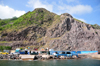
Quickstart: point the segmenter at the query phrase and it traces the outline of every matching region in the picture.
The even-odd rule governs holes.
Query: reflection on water
[[[70,59],[66,60],[50,60],[36,61],[25,61],[11,60],[0,60],[0,66],[100,66],[100,60],[90,59]]]

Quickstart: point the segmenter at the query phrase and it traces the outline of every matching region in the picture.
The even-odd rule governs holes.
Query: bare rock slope
[[[89,24],[88,24],[78,21],[71,16],[70,14],[66,13],[59,15],[54,14],[54,15],[51,16],[53,17],[48,17],[48,19],[47,20],[37,21],[38,22],[42,22],[41,25],[37,26],[39,25],[34,25],[26,28],[20,31],[21,32],[13,31],[8,33],[6,32],[1,32],[0,41],[6,41],[10,43],[0,43],[0,45],[7,45],[12,46],[13,50],[14,49],[18,47],[26,47],[30,46],[32,48],[38,48],[42,47],[46,48],[46,47],[55,49],[56,50],[77,50],[75,51],[82,50],[100,50],[100,31],[99,29],[95,29]],[[37,9],[41,12],[44,13],[46,12],[42,12],[45,10],[43,9]]]

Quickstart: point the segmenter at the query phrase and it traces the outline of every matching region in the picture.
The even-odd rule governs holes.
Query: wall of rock
[[[0,36],[0,41],[11,41],[13,42],[7,45],[12,46],[12,49],[14,49],[18,47],[36,46],[40,47],[40,46],[44,47],[43,46],[45,47],[45,44],[48,48],[52,48],[56,50],[73,50],[80,51],[80,50],[84,51],[82,50],[87,51],[96,50],[100,50],[100,31],[99,29],[97,30],[93,28],[92,27],[91,25],[84,23],[76,21],[70,14],[66,13],[65,13],[61,15],[60,16],[60,22],[58,23],[53,27],[49,28],[45,28],[37,26],[35,26],[29,27],[25,29],[20,32],[16,32],[16,31],[9,33],[2,33],[1,38]],[[41,39],[41,40],[37,42],[37,39],[38,41],[40,37]],[[5,45],[4,43],[2,44],[0,44],[1,45]],[[23,41],[30,41],[25,43],[26,42]]]

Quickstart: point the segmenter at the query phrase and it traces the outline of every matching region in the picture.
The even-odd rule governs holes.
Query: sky
[[[53,12],[59,15],[63,14],[64,13],[68,13],[72,15],[73,17],[85,22],[85,23],[92,24],[96,24],[100,25],[100,0],[0,0],[0,17],[1,19],[5,19],[15,17],[13,16],[19,17],[24,14],[28,12],[28,11],[32,11],[36,8],[44,8],[50,11],[51,12]]]

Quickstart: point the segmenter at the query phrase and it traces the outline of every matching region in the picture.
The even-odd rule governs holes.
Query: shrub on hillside
[[[95,29],[100,29],[100,26],[96,24],[92,25],[91,26]]]

